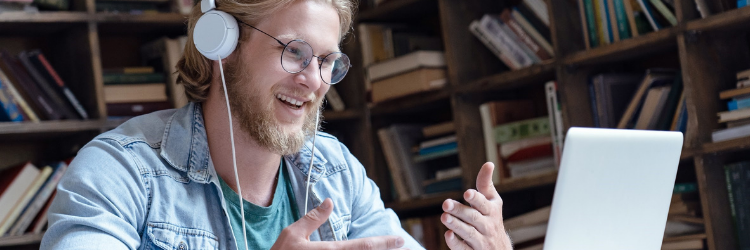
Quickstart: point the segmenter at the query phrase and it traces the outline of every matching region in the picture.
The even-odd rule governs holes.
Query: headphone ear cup
[[[193,33],[193,41],[198,51],[210,60],[214,60],[223,59],[230,55],[237,46],[239,35],[239,29],[236,19],[232,16],[225,12],[217,10],[210,10],[202,15],[196,23]]]

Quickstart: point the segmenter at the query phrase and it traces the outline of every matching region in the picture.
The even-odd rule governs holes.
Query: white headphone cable
[[[315,143],[316,136],[319,124],[320,110],[318,107],[316,118],[316,127],[314,131],[312,132],[314,133],[312,143],[312,148],[310,158],[310,163],[308,169],[306,186],[305,203],[305,210],[304,208],[305,215],[308,211],[307,208],[308,202],[308,198],[310,187],[310,180],[312,167],[313,159],[314,159]]]
[[[220,55],[219,57],[219,64],[224,92],[229,121],[231,143],[233,162],[233,166],[237,188],[239,198],[238,198],[240,206],[241,214],[242,233],[244,241],[245,249],[248,250],[247,238],[246,233],[246,227],[244,213],[244,203],[242,197],[242,193],[239,180],[236,162],[236,156],[234,139],[233,134],[233,130],[232,117],[229,103],[228,98],[228,90],[225,82],[223,68]]]

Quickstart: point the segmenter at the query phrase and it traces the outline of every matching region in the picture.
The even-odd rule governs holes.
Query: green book
[[[613,0],[618,30],[620,40],[631,38],[629,21],[628,21],[626,12],[624,4],[624,0]]]
[[[550,129],[549,118],[545,116],[541,117],[498,125],[494,129],[495,139],[497,143],[505,143],[513,141],[545,135],[551,135]]]
[[[677,24],[677,20],[675,16],[661,0],[650,0],[650,1],[654,6],[662,15],[672,26],[676,26]]]
[[[592,48],[599,46],[599,38],[597,30],[597,26],[596,23],[597,21],[592,0],[584,0],[586,20],[585,21],[587,24],[589,35],[590,44]]]

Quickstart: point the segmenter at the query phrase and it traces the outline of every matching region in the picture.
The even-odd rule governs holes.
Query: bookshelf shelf
[[[372,115],[386,115],[412,109],[441,101],[448,101],[452,91],[449,87],[443,88],[445,89],[422,93],[380,103],[371,108]]]
[[[399,1],[391,1],[384,3],[384,4],[373,9],[366,10],[362,12],[356,17],[359,22],[390,21],[396,21],[408,19],[416,19],[420,14],[432,13],[436,13],[438,9],[438,1],[432,0],[401,0]]]
[[[750,8],[739,8],[710,16],[706,18],[688,22],[686,25],[686,30],[694,31],[711,31],[720,30],[729,31],[734,29],[745,28],[746,30],[748,22],[750,22]]]
[[[119,13],[102,12],[94,14],[94,19],[99,22],[106,23],[132,23],[136,24],[151,23],[166,24],[183,25],[187,22],[187,17],[183,15],[176,13],[151,13],[135,14]]]
[[[70,133],[114,128],[127,120],[128,119],[119,119],[117,120],[87,120],[83,121],[77,120],[48,121],[44,121],[36,123],[30,122],[17,123],[13,122],[6,122],[0,123],[0,137],[8,136],[21,135],[57,134],[62,133]]]
[[[27,234],[19,236],[8,236],[0,238],[0,247],[17,246],[24,245],[37,244],[41,243],[44,233],[40,233],[38,234]]]
[[[495,185],[497,190],[499,194],[506,193],[526,189],[554,184],[557,178],[558,172],[554,171],[549,173],[538,175],[525,177],[521,177],[508,180],[504,181],[499,184]]]
[[[616,62],[644,55],[648,55],[671,46],[676,46],[676,37],[682,31],[681,26],[676,26],[668,29],[664,29],[659,31],[650,33],[633,38],[624,40],[611,44],[575,53],[564,59],[564,65],[591,65],[601,63]]]
[[[53,11],[49,12],[30,13],[26,12],[0,12],[0,22],[7,23],[48,23],[71,22],[86,22],[91,19],[90,15],[85,12],[71,11]]]
[[[702,149],[702,153],[707,154],[726,152],[732,152],[750,149],[750,137],[742,137],[744,138],[739,138],[727,141],[712,143],[707,143],[703,144]]]
[[[466,94],[513,88],[529,84],[530,83],[538,83],[548,79],[554,78],[555,70],[557,63],[553,60],[549,60],[540,64],[531,66],[526,68],[515,71],[509,71],[482,78],[473,82],[463,85],[459,85],[456,89],[456,94]]]

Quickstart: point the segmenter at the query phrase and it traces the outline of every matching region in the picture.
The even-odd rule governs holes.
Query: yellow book
[[[17,203],[15,205],[8,217],[3,221],[0,227],[0,235],[5,235],[5,234],[15,222],[17,218],[26,206],[34,196],[40,188],[44,182],[48,179],[52,172],[52,166],[45,166],[44,168],[34,181],[32,185],[25,191],[22,199]]]

